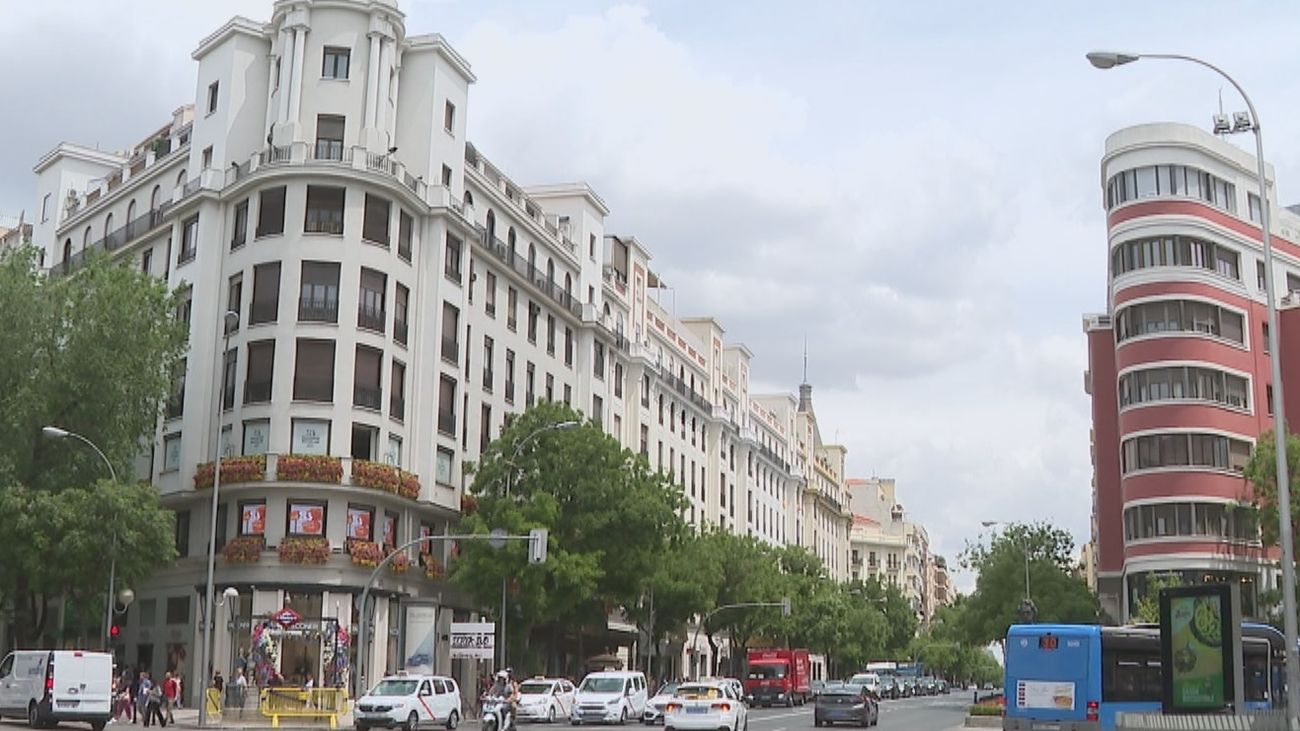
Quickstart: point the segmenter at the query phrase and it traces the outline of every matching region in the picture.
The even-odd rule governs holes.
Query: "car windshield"
[[[859,695],[860,691],[858,688],[852,688],[844,686],[838,686],[840,687],[828,688],[821,694],[828,697],[832,696],[841,697],[839,696],[847,697]]]
[[[679,687],[675,694],[678,697],[689,700],[707,700],[716,699],[721,697],[721,691],[718,687],[698,685],[684,685]]]
[[[671,695],[675,693],[679,687],[680,684],[676,683],[666,683],[657,690],[657,695]]]
[[[847,682],[852,685],[873,685],[879,682],[878,676],[872,675],[856,675]]]
[[[579,689],[580,691],[600,693],[622,693],[624,686],[624,681],[622,678],[608,677],[587,677],[583,681]]]
[[[771,665],[755,664],[750,666],[748,679],[762,679],[785,678],[785,667],[782,665]]]
[[[520,687],[520,693],[523,695],[539,695],[550,694],[553,684],[545,682],[525,682]]]
[[[408,696],[415,692],[418,682],[417,680],[397,679],[390,679],[382,681],[369,693],[373,696]]]

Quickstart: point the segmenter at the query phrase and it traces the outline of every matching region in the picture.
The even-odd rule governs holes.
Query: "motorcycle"
[[[510,705],[506,698],[499,696],[484,696],[482,700],[481,731],[515,731],[514,717],[510,709]]]

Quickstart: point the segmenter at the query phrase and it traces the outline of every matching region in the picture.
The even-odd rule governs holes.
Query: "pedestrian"
[[[306,707],[310,709],[315,707],[314,698],[314,677],[309,671],[306,675],[303,687],[306,697]]]
[[[165,674],[165,678],[162,685],[163,704],[168,723],[175,723],[173,709],[176,703],[178,696],[178,685],[175,676],[170,671]]]
[[[231,684],[233,695],[232,700],[232,704],[240,710],[241,716],[245,702],[247,687],[247,678],[242,668],[236,668]]]
[[[183,673],[179,670],[176,670],[173,676],[176,683],[176,696],[174,704],[176,709],[182,709],[185,686]]]
[[[224,679],[220,670],[219,669],[214,672],[211,684],[211,687],[215,688],[220,694],[224,689]]]
[[[159,684],[151,684],[146,697],[145,717],[143,726],[149,727],[155,719],[161,728],[167,726],[167,720],[163,713],[164,698],[162,689]]]
[[[133,699],[135,708],[136,718],[133,723],[137,720],[143,722],[148,725],[148,719],[145,715],[147,710],[149,695],[153,687],[153,684],[148,671],[142,670],[139,674],[135,687],[136,693]]]

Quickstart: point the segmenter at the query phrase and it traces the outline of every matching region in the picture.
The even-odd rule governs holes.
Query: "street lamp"
[[[1265,270],[1266,302],[1269,325],[1269,351],[1271,355],[1272,403],[1274,422],[1279,519],[1279,538],[1282,550],[1283,612],[1286,647],[1296,649],[1298,642],[1296,607],[1296,579],[1290,505],[1291,501],[1286,443],[1287,432],[1284,406],[1280,340],[1270,224],[1270,200],[1268,195],[1260,119],[1252,101],[1240,84],[1220,68],[1201,59],[1185,55],[1106,52],[1095,51],[1087,54],[1087,59],[1095,68],[1106,69],[1144,59],[1173,60],[1192,63],[1212,70],[1228,82],[1239,92],[1248,109],[1250,119],[1238,119],[1231,132],[1253,131],[1256,144],[1257,180],[1260,205],[1260,224]],[[1300,682],[1287,683],[1287,704],[1290,716],[1294,718],[1300,711]],[[1285,653],[1287,678],[1300,678],[1300,660],[1293,650]]]
[[[1030,588],[1030,553],[1027,544],[1023,544],[1018,542],[1013,542],[1022,552],[1024,556],[1025,580],[1025,602],[1032,603]],[[989,528],[1000,525],[1008,525],[1005,521],[985,520],[980,523],[985,528]]]
[[[561,431],[573,429],[581,426],[578,421],[571,420],[545,425],[536,429],[518,441],[510,458],[504,460],[510,469],[506,474],[504,488],[504,497],[508,498],[515,469],[514,460],[520,456],[524,447],[542,434],[551,431]],[[502,578],[502,597],[500,623],[500,662],[499,669],[504,669],[507,665],[506,642],[506,625],[507,591],[508,582],[506,577]]]
[[[109,650],[113,608],[113,596],[115,581],[117,528],[114,523],[112,548],[110,555],[110,574],[106,599],[106,606],[102,631],[103,645],[105,650]],[[42,430],[42,436],[48,439],[57,440],[68,438],[77,440],[90,447],[102,460],[107,469],[114,484],[118,482],[114,467],[102,450],[89,439],[77,433],[54,426],[44,426]]]
[[[223,320],[223,346],[217,361],[220,365],[218,396],[216,407],[216,445],[214,463],[214,479],[212,491],[205,597],[203,608],[203,623],[202,644],[200,648],[199,680],[204,691],[200,700],[198,725],[202,727],[207,725],[206,689],[211,678],[210,666],[214,623],[214,592],[215,548],[221,467],[221,438],[220,417],[224,401],[225,375],[224,364],[231,334],[239,328],[240,314],[232,310],[226,310]]]

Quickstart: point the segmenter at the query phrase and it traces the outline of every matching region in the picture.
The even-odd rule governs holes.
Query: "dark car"
[[[885,699],[897,699],[900,694],[900,689],[898,681],[895,676],[881,676],[880,685],[880,696]]]
[[[825,688],[816,700],[814,710],[814,725],[819,727],[836,723],[850,723],[861,727],[874,726],[879,723],[879,707],[876,696],[862,686],[846,685],[841,687]]]

